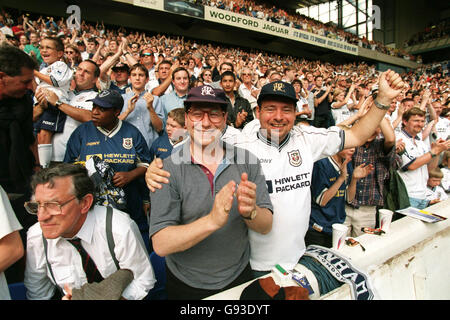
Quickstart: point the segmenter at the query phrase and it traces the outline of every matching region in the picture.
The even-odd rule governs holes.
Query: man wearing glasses
[[[156,80],[157,77],[156,77],[154,61],[154,55],[151,49],[145,49],[141,51],[140,56],[140,60],[139,62],[146,67],[149,73],[149,81]]]
[[[79,288],[86,283],[100,282],[111,275],[117,270],[106,240],[106,207],[93,205],[94,199],[94,184],[88,176],[86,169],[79,165],[60,164],[52,168],[42,170],[33,177],[32,184],[33,195],[31,201],[25,203],[25,208],[30,214],[37,215],[39,222],[31,227],[27,235],[27,258],[24,282],[27,289],[27,298],[31,300],[46,300],[56,296],[58,289],[61,294],[66,294],[69,289]],[[132,271],[134,278],[122,293],[122,298],[135,300],[143,299],[156,282],[148,256],[137,227],[126,213],[113,209],[112,230],[115,245],[114,254],[120,268]],[[81,244],[81,248],[77,248],[75,240]]]
[[[253,85],[252,81],[253,73],[251,69],[249,68],[244,68],[241,73],[241,79],[242,83],[239,87],[238,92],[242,97],[248,100],[251,106],[252,110],[254,110],[257,105],[257,101],[256,100],[259,94],[260,90]]]
[[[186,114],[186,127],[190,136],[190,140],[174,151],[171,156],[164,160],[164,168],[170,172],[170,182],[151,195],[151,204],[150,233],[155,251],[158,255],[166,257],[167,290],[169,299],[200,299],[251,280],[252,276],[249,264],[250,250],[248,236],[248,229],[261,233],[269,232],[272,225],[272,207],[259,162],[249,152],[232,147],[221,140],[222,130],[225,126],[227,102],[223,91],[205,85],[191,89],[184,103]]]
[[[268,233],[262,234],[249,229],[249,235],[251,246],[251,266],[257,276],[267,273],[278,263],[286,269],[291,271],[306,250],[304,239],[308,227],[311,208],[311,176],[314,162],[338,152],[343,149],[362,145],[376,129],[389,107],[390,102],[400,93],[404,85],[400,76],[389,69],[380,76],[378,96],[368,113],[357,122],[351,129],[343,130],[337,127],[326,129],[313,127],[295,126],[295,107],[297,99],[293,86],[280,80],[262,86],[256,110],[261,128],[248,134],[247,138],[236,141],[235,146],[245,149],[257,156],[262,166],[273,207],[273,227]],[[146,182],[151,191],[158,191],[173,180],[172,175],[168,176],[164,171],[161,162],[153,161],[146,174]]]

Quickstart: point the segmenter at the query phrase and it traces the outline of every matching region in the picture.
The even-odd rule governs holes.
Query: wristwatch
[[[249,220],[254,220],[257,214],[257,211],[258,210],[254,209],[249,216],[245,217],[246,216],[240,216],[244,219]]]
[[[430,154],[432,158],[434,158],[438,155],[436,154],[435,154],[431,151],[429,151]]]
[[[375,99],[374,102],[375,106],[380,109],[383,110],[388,110],[390,107],[390,105],[384,105],[380,103]]]
[[[62,104],[63,102],[59,100],[58,99],[55,103],[55,107],[59,109],[59,108]]]

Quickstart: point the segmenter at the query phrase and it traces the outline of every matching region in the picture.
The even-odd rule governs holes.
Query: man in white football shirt
[[[310,187],[313,163],[322,158],[335,154],[343,149],[362,145],[373,133],[389,108],[391,100],[399,94],[404,84],[397,73],[389,70],[381,75],[379,82],[379,92],[374,104],[363,118],[350,129],[344,131],[337,127],[323,128],[294,126],[295,118],[295,105],[297,100],[293,86],[281,81],[277,81],[267,84],[261,90],[256,111],[261,124],[260,130],[254,131],[244,139],[236,141],[236,146],[246,149],[257,156],[261,163],[274,210],[272,230],[267,234],[260,236],[250,231],[251,265],[254,271],[268,272],[278,263],[289,270],[295,266],[305,251],[304,237],[308,227],[311,208],[311,194]],[[161,187],[159,183],[168,183],[168,174],[162,170],[162,164],[153,162],[147,171],[146,180],[150,190]]]
[[[62,162],[65,154],[67,142],[73,131],[82,123],[91,120],[92,102],[88,101],[97,95],[97,91],[96,82],[100,74],[99,67],[91,60],[86,60],[80,63],[75,74],[74,78],[76,86],[74,91],[69,91],[68,101],[61,101],[56,94],[49,92],[37,96],[43,103],[47,103],[53,105],[68,116],[65,122],[63,132],[54,134],[52,141],[52,162]]]

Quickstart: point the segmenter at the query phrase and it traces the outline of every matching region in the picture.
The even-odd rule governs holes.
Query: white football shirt
[[[343,149],[344,143],[344,131],[337,127],[326,129],[309,126],[295,126],[285,140],[279,146],[271,144],[259,131],[252,134],[239,141],[235,145],[250,151],[260,160],[273,206],[273,222],[271,231],[265,235],[248,230],[251,248],[251,266],[253,270],[266,271],[271,270],[277,263],[290,270],[295,266],[306,249],[304,239],[308,227],[311,208],[311,195],[310,186],[314,161],[333,155]]]

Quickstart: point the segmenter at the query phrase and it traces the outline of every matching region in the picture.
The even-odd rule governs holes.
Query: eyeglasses
[[[246,75],[253,75],[250,73],[242,73],[241,75],[245,76]]]
[[[146,56],[150,56],[153,54],[151,53],[141,53],[140,56],[142,57]]]
[[[188,116],[191,121],[195,122],[199,122],[203,120],[205,114],[208,114],[209,119],[212,123],[216,124],[221,122],[225,113],[225,112],[218,110],[211,110],[207,111],[199,110],[189,110],[188,112]]]
[[[186,62],[180,62],[180,65],[188,65],[188,63]]]
[[[42,203],[34,201],[29,201],[24,203],[24,206],[27,212],[34,215],[37,215],[40,207],[43,207],[46,212],[51,215],[58,215],[62,214],[62,207],[67,204],[73,200],[77,198],[78,197],[74,197],[61,204],[58,202],[44,202]]]

